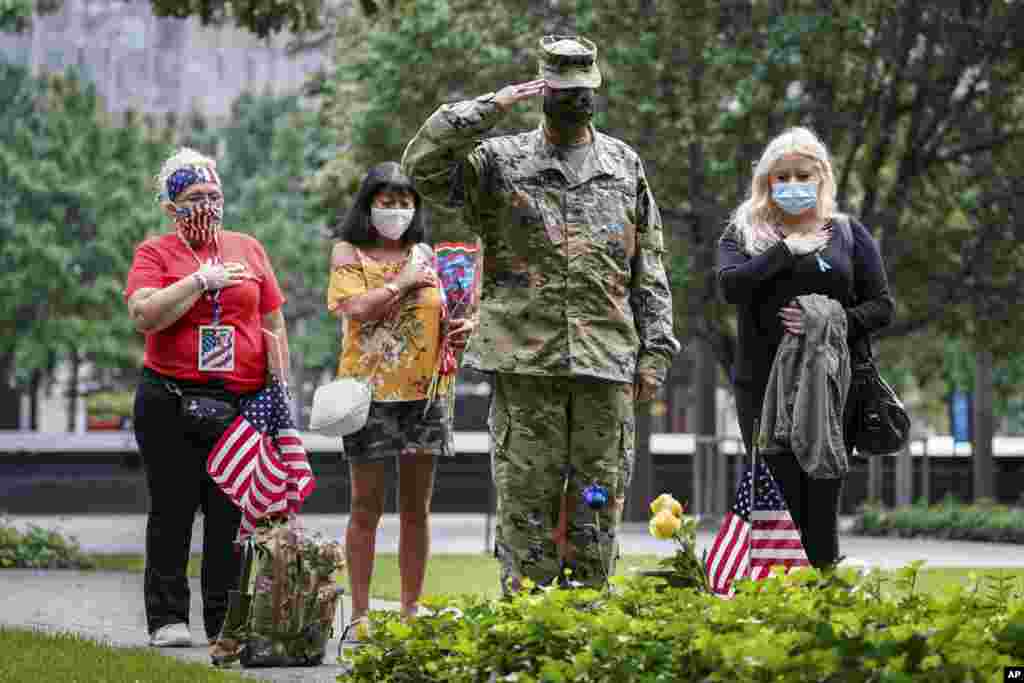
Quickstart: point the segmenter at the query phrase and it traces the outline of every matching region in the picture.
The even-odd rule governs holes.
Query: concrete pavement
[[[932,567],[1024,567],[1024,545],[856,536],[842,533],[840,540],[841,553],[874,567],[897,568],[920,558]],[[77,515],[72,516],[10,516],[6,518],[20,528],[33,524],[49,529],[53,528],[76,538],[86,553],[144,553],[145,515]],[[460,515],[436,514],[431,517],[431,553],[436,554],[470,554],[486,552],[487,529],[484,515]],[[623,554],[669,555],[675,550],[671,543],[654,539],[649,535],[645,524],[627,523],[621,528],[620,539]],[[307,528],[333,538],[342,538],[347,522],[347,515],[306,515],[301,518]],[[385,515],[378,532],[377,545],[378,552],[396,552],[398,544],[398,515]],[[698,553],[710,546],[714,536],[713,531],[700,531],[698,535]],[[197,517],[193,535],[193,550],[199,553],[202,534],[202,517]]]
[[[69,570],[2,570],[0,576],[0,625],[52,631],[70,631],[104,643],[120,647],[149,647],[142,602],[142,574],[122,572],[85,572]],[[337,663],[338,641],[336,637],[329,643],[324,664],[316,667],[257,669],[246,670],[236,665],[232,669],[258,679],[278,683],[335,683],[344,668]],[[184,660],[209,664],[208,648],[201,622],[201,610],[199,579],[192,579],[191,630],[195,646],[188,648],[166,648],[158,651]],[[398,609],[397,603],[372,600],[372,609]],[[350,614],[350,603],[345,597],[345,615]],[[339,622],[334,630],[340,636],[341,626]]]

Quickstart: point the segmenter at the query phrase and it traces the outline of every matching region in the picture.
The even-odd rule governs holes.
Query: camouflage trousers
[[[536,376],[497,373],[495,379],[489,418],[492,468],[497,497],[496,555],[501,564],[502,592],[518,591],[525,576],[537,584],[571,581],[598,587],[613,570],[617,546],[615,537],[634,461],[634,416],[632,385],[587,378]],[[594,482],[608,489],[610,501],[605,509],[595,512],[583,503],[581,491]],[[567,494],[567,544],[556,544],[564,490]]]

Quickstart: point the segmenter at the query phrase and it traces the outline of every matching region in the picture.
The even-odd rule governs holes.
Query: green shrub
[[[899,572],[892,591],[880,573],[861,577],[851,569],[828,575],[807,569],[757,582],[741,581],[734,598],[726,600],[692,589],[667,588],[652,579],[615,577],[613,591],[540,589],[496,601],[471,596],[425,599],[425,614],[406,624],[391,613],[372,613],[373,641],[351,654],[352,669],[338,680],[348,683],[434,681],[603,682],[680,682],[709,683],[713,681],[839,683],[897,682],[923,680],[936,683],[962,683],[1001,680],[1002,668],[1024,660],[1024,587],[1007,579],[983,577],[967,588],[955,584],[937,596],[917,592],[919,562]]]
[[[5,520],[0,519],[0,569],[18,568],[81,569],[93,568],[94,564],[88,557],[82,554],[79,546],[74,539],[68,539],[55,530],[47,530],[35,525],[29,525],[24,532],[20,532]]]
[[[985,501],[969,505],[961,504],[950,496],[941,502],[930,506],[921,500],[913,505],[890,509],[873,506],[863,508],[854,523],[852,532],[868,535],[895,535],[909,537],[916,536],[997,542],[1024,543],[1024,509],[1014,508]]]

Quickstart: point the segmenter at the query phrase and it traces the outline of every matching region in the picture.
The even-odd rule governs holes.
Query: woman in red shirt
[[[205,632],[210,643],[218,637],[227,609],[228,591],[237,587],[239,563],[232,546],[240,523],[240,511],[206,473],[206,458],[223,430],[203,428],[183,412],[183,404],[195,397],[219,400],[230,416],[245,396],[264,388],[271,367],[286,384],[288,376],[287,338],[281,308],[284,298],[262,244],[249,235],[222,229],[224,197],[214,161],[184,147],[166,161],[158,178],[160,206],[174,222],[173,229],[144,241],[136,249],[125,292],[130,314],[145,339],[145,358],[134,406],[134,430],[146,471],[150,505],[147,525],[144,597],[151,644],[158,647],[190,645],[189,618],[190,591],[186,573],[195,511],[203,511],[202,591]],[[271,357],[265,329],[281,342]]]

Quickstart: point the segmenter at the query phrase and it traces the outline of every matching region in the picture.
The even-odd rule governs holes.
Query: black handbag
[[[909,439],[911,422],[902,402],[888,383],[881,377],[873,360],[869,358],[858,362],[851,368],[851,382],[848,396],[845,422],[847,433],[852,435],[852,441],[857,451],[863,455],[885,455],[902,451]]]
[[[194,439],[214,444],[232,423],[239,414],[236,396],[218,386],[205,386],[179,385],[168,381],[167,389],[179,397],[180,411],[185,430]]]

